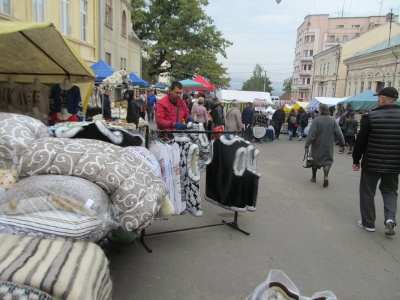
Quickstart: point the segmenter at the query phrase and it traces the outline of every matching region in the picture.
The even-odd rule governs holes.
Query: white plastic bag
[[[280,270],[275,269],[271,269],[265,282],[264,282],[257,286],[254,290],[245,300],[303,300],[311,299],[326,300],[337,300],[336,296],[330,291],[324,291],[315,293],[311,298],[309,297],[301,296],[299,290],[284,272]]]

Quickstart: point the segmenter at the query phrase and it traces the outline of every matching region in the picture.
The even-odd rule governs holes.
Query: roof
[[[376,45],[363,51],[358,52],[354,54],[351,58],[359,57],[365,55],[371,54],[371,53],[379,51],[386,49],[392,48],[392,47],[400,45],[400,34],[396,36],[391,38],[389,44],[389,40],[387,40]]]

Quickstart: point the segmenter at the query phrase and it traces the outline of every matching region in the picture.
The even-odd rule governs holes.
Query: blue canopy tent
[[[367,109],[371,110],[378,107],[377,103],[378,97],[373,95],[376,93],[370,90],[367,90],[363,92],[352,97],[339,101],[338,104],[350,104],[352,109],[358,112],[361,112]]]
[[[101,82],[106,78],[114,74],[114,69],[105,62],[102,60],[99,61],[91,66],[90,67],[96,76],[95,81],[96,82]]]
[[[139,77],[135,74],[131,72],[129,75],[130,80],[131,79],[133,87],[134,86],[136,85],[141,86],[147,86],[149,85],[148,82],[147,82]]]
[[[159,89],[164,89],[167,87],[165,85],[160,82],[156,84],[155,83],[154,88]]]

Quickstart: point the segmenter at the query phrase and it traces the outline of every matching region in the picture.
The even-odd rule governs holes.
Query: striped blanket
[[[75,241],[60,239],[53,240],[7,234],[0,234],[0,243],[1,247],[0,256],[0,281],[7,281],[22,285],[29,286],[47,293],[51,295],[56,299],[84,300],[111,299],[112,285],[109,272],[107,259],[100,247],[93,243]]]

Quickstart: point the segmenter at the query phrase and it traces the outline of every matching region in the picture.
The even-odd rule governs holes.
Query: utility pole
[[[265,93],[266,83],[266,70],[264,70],[264,75],[265,73],[264,80],[264,85],[263,90]]]

